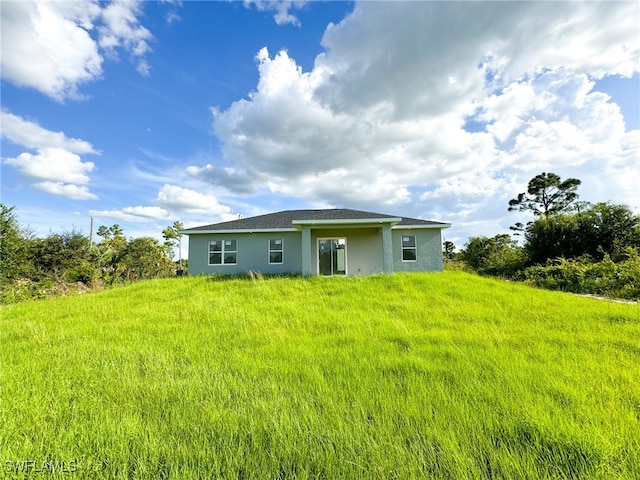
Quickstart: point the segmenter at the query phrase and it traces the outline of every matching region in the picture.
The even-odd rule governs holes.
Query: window
[[[283,239],[269,239],[269,264],[283,264]]]
[[[413,261],[417,261],[417,257],[416,238],[415,236],[402,236],[402,261],[410,262]]]
[[[214,240],[209,242],[209,265],[216,265],[237,264],[237,240]]]

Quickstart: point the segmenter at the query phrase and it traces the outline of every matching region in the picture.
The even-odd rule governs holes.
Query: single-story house
[[[193,275],[246,273],[251,270],[266,274],[299,273],[306,275],[355,275],[375,273],[391,273],[401,271],[439,271],[443,270],[442,247],[442,230],[452,226],[446,223],[346,209],[323,209],[319,210],[291,210],[186,229],[181,232],[189,237],[189,273]]]

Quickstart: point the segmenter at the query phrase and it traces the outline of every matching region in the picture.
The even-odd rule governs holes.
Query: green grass
[[[0,309],[0,477],[25,478],[25,472],[11,473],[11,469],[31,469],[28,478],[44,478],[23,462],[67,462],[76,472],[47,473],[46,478],[267,478],[386,478],[513,479],[640,478],[640,307],[546,291],[458,272],[435,274],[403,274],[349,278],[286,278],[261,280],[186,278],[149,281],[94,294],[7,306]]]

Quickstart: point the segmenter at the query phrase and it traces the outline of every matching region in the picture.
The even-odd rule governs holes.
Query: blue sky
[[[545,170],[582,180],[581,200],[623,203],[640,212],[640,4],[636,2],[553,2],[469,2],[22,2],[0,2],[2,21],[2,203],[15,207],[20,221],[40,235],[76,228],[88,233],[91,216],[97,226],[119,224],[127,235],[161,237],[161,230],[178,219],[188,227],[287,209],[341,207],[451,222],[446,238],[461,246],[470,236],[506,233],[510,225],[528,218],[507,211],[508,201],[524,190],[529,179]]]

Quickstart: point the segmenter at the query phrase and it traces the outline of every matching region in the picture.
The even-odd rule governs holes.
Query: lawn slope
[[[458,272],[435,274],[403,274],[349,278],[285,278],[261,280],[182,278],[148,281],[95,294],[7,306],[0,309],[0,466],[9,478],[24,478],[38,468],[46,470],[49,478],[70,478],[69,467],[83,478],[330,478],[448,478],[453,479],[640,478],[640,307],[546,291]]]

